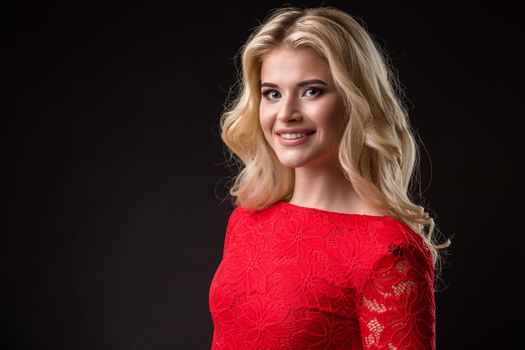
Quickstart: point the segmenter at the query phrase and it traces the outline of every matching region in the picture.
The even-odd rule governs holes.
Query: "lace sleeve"
[[[419,248],[411,246],[397,246],[378,259],[364,284],[357,300],[357,308],[364,349],[386,349],[390,350],[413,349],[435,349],[435,306],[433,290],[434,277],[432,264],[428,257]]]

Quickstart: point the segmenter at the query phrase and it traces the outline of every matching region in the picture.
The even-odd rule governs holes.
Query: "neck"
[[[375,207],[362,198],[359,197],[352,184],[345,176],[337,158],[337,156],[323,162],[310,163],[306,166],[294,168],[295,181],[294,190],[292,197],[289,202],[301,206],[321,209],[329,211],[353,214],[375,215],[389,215],[384,209]]]
[[[336,159],[329,164],[325,164],[317,166],[308,166],[295,168],[295,181],[294,192],[290,202],[298,205],[332,211],[345,212],[353,211],[356,212],[363,211],[363,207],[362,203],[349,180],[344,177],[343,171]]]

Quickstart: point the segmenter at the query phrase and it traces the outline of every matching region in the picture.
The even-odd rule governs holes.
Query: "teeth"
[[[282,137],[286,139],[295,139],[300,138],[306,136],[306,133],[287,133],[285,134],[281,134],[281,138]]]

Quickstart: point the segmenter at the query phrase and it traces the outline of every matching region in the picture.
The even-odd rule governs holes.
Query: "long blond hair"
[[[265,55],[283,43],[293,48],[308,47],[314,50],[328,62],[332,76],[346,108],[348,121],[339,147],[338,158],[344,174],[360,197],[376,208],[381,208],[389,215],[401,220],[422,236],[432,254],[434,265],[440,260],[439,249],[450,246],[450,240],[438,245],[432,239],[435,223],[423,207],[414,203],[409,196],[409,188],[415,164],[419,162],[419,154],[406,110],[396,93],[399,86],[384,56],[367,32],[351,15],[332,7],[307,8],[286,7],[273,10],[265,21],[252,33],[240,52],[242,56],[242,71],[239,76],[237,96],[225,108],[220,120],[221,138],[228,148],[230,156],[239,166],[229,192],[236,205],[255,210],[263,209],[280,200],[289,200],[293,194],[294,184],[294,169],[283,166],[265,139],[259,123],[260,83],[261,65]]]

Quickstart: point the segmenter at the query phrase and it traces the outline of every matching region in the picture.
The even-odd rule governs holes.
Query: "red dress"
[[[435,306],[433,290],[434,272],[430,252],[419,235],[406,224],[391,217],[340,213],[298,206],[282,200],[265,209],[257,211],[236,207],[231,214],[227,226],[222,260],[212,280],[209,293],[209,305],[214,326],[212,350],[252,349],[435,349]]]

